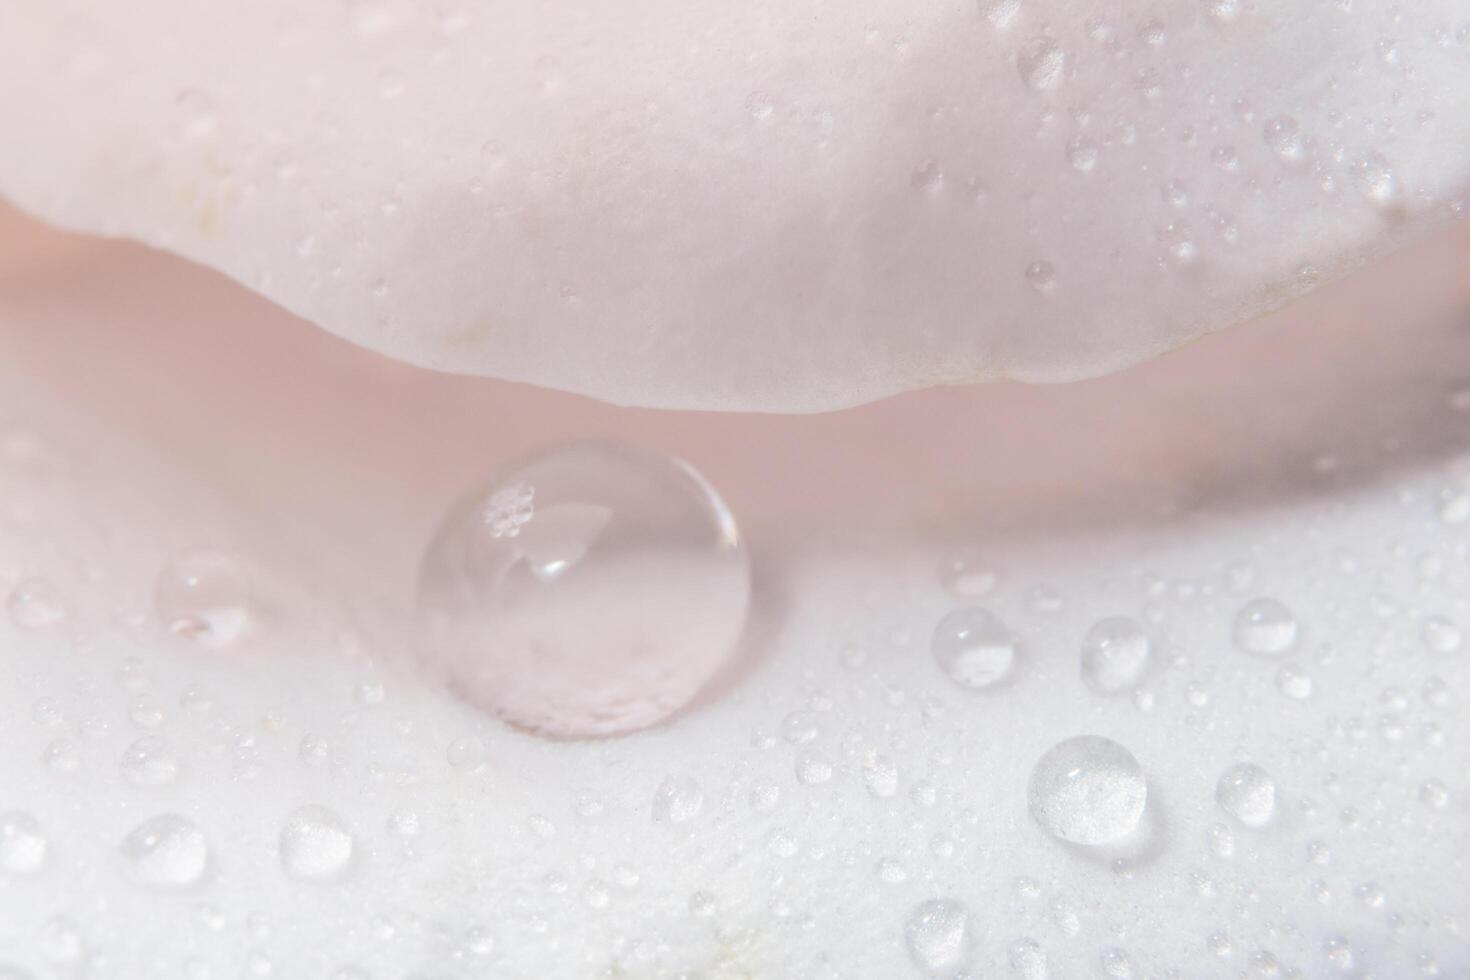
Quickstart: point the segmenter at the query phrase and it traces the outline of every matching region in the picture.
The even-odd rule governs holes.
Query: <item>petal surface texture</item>
[[[181,0],[110,4],[1,0],[0,194],[67,228],[132,237],[218,269],[337,335],[420,366],[529,382],[636,406],[809,412],[859,404],[909,389],[1002,378],[1056,382],[1107,373],[1265,312],[1460,209],[1470,176],[1470,14],[1459,0],[1322,2],[1215,0],[1142,8],[1123,3],[758,0],[741,4],[427,4],[373,0],[313,5],[267,0],[229,10]]]

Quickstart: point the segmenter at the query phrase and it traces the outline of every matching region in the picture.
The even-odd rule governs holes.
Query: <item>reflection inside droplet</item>
[[[732,517],[711,487],[683,462],[618,446],[587,443],[555,450],[509,466],[495,483],[456,508],[442,526],[427,555],[420,580],[420,606],[429,641],[429,659],[465,697],[521,727],[561,737],[606,735],[648,726],[686,705],[726,660],[745,623],[750,570]]]

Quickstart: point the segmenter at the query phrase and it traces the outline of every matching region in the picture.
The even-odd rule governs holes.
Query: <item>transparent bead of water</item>
[[[662,782],[655,793],[653,807],[653,818],[657,823],[684,823],[696,817],[704,805],[705,795],[697,781],[687,776],[670,776]]]
[[[968,607],[950,612],[936,625],[931,642],[931,653],[943,672],[957,685],[971,689],[988,688],[1008,679],[1014,671],[1018,654],[1018,645],[1015,637],[995,615],[982,608]]]
[[[327,807],[313,804],[301,807],[289,816],[279,836],[279,858],[286,876],[300,881],[329,882],[344,878],[351,868],[355,852],[355,841],[351,832],[340,816]]]
[[[177,814],[161,814],[142,823],[124,838],[120,848],[130,875],[137,883],[164,889],[185,888],[200,881],[208,870],[209,848],[202,831],[190,821]]]
[[[1028,788],[1028,803],[1031,814],[1044,829],[1061,840],[1088,846],[1106,845],[1128,836],[1140,826],[1147,800],[1147,784],[1139,763],[1125,747],[1106,737],[1086,735],[1063,740],[1045,753],[1034,766]]]
[[[1259,829],[1269,823],[1274,815],[1276,803],[1276,790],[1274,781],[1268,772],[1260,766],[1252,763],[1240,763],[1225,770],[1217,780],[1216,801],[1223,810],[1242,825]]]
[[[44,866],[47,853],[47,840],[38,821],[31,814],[21,811],[8,811],[0,815],[0,872],[9,875],[28,875],[38,872]]]
[[[7,611],[12,624],[24,630],[39,630],[59,624],[66,616],[66,604],[54,587],[41,579],[27,579],[15,586],[7,599]]]
[[[1020,980],[1050,980],[1051,975],[1045,950],[1036,940],[1029,937],[1024,937],[1012,943],[1008,950],[1008,956],[1013,976]]]
[[[1028,87],[1039,91],[1053,89],[1059,86],[1065,79],[1067,57],[1065,50],[1049,38],[1038,37],[1024,45],[1017,59],[1017,67],[1022,79]]]
[[[429,637],[429,656],[462,696],[520,727],[561,738],[609,735],[653,725],[687,704],[728,659],[744,626],[749,596],[749,565],[733,518],[714,490],[687,463],[612,444],[584,444],[557,449],[511,465],[490,485],[456,507],[442,525],[424,558],[418,602]]]
[[[124,750],[120,764],[123,775],[133,786],[152,787],[167,785],[175,781],[179,771],[179,762],[166,740],[160,736],[144,736],[134,741]]]
[[[920,969],[930,973],[953,970],[963,965],[969,954],[970,938],[969,915],[964,905],[956,901],[935,899],[923,902],[912,911],[905,925],[905,938],[913,961]]]
[[[190,551],[175,557],[161,571],[156,582],[154,597],[156,612],[160,620],[171,632],[212,649],[224,648],[242,639],[259,626],[260,614],[249,569],[239,557],[226,552]]]
[[[1239,610],[1233,625],[1233,639],[1238,648],[1248,653],[1266,656],[1276,656],[1286,653],[1293,648],[1298,638],[1299,626],[1295,617],[1287,607],[1278,601],[1270,598],[1259,598],[1249,602]]]
[[[1151,642],[1147,633],[1137,621],[1126,617],[1110,617],[1095,624],[1084,637],[1081,655],[1081,676],[1086,685],[1098,694],[1111,695],[1131,689],[1137,685],[1147,670],[1151,659]]]

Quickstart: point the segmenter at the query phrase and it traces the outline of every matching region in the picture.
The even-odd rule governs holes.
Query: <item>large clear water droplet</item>
[[[563,737],[607,735],[652,725],[685,705],[726,661],[744,625],[749,595],[749,566],[732,517],[714,490],[687,463],[615,445],[585,444],[555,450],[509,466],[495,482],[457,507],[445,521],[428,551],[421,577],[420,606],[431,640],[430,656],[465,697],[523,728]]]
[[[1274,781],[1268,772],[1257,764],[1241,763],[1226,769],[1219,778],[1216,790],[1216,800],[1223,810],[1243,825],[1255,828],[1263,827],[1271,820],[1275,810],[1276,792]]]
[[[936,626],[931,643],[931,652],[940,667],[951,680],[964,688],[979,689],[993,686],[1009,678],[1014,670],[1017,658],[1017,641],[1004,624],[989,611],[974,606],[949,612]]]
[[[47,840],[38,821],[31,814],[21,811],[8,811],[0,815],[0,872],[10,875],[28,875],[39,871],[44,865],[47,852]]]
[[[121,849],[130,876],[138,883],[161,888],[185,888],[202,880],[208,868],[209,848],[203,833],[192,822],[177,814],[162,814],[145,821],[124,838]]]
[[[1112,617],[1100,621],[1090,629],[1083,641],[1081,657],[1081,673],[1084,683],[1097,693],[1111,695],[1131,689],[1137,685],[1148,668],[1151,656],[1151,640],[1138,621],[1125,617]]]
[[[355,850],[354,838],[342,818],[329,808],[319,805],[308,805],[295,810],[286,821],[279,838],[279,856],[283,870],[291,878],[303,881],[329,882],[343,878],[351,868]]]
[[[950,900],[928,900],[916,907],[910,915],[905,925],[905,937],[913,961],[921,969],[929,973],[952,970],[962,965],[968,955],[970,942],[968,911],[962,903]]]
[[[1064,740],[1046,752],[1034,766],[1028,789],[1029,810],[1034,818],[1052,835],[1072,843],[1093,846],[1116,842],[1138,829],[1147,801],[1147,785],[1139,763],[1128,750],[1115,741],[1099,736],[1087,735]]]
[[[1278,656],[1291,650],[1296,642],[1299,629],[1297,620],[1288,608],[1278,601],[1270,598],[1258,598],[1244,605],[1236,616],[1233,627],[1234,642],[1242,650],[1249,653],[1266,656]]]

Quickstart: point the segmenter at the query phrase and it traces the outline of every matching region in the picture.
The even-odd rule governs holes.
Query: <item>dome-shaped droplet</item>
[[[1306,150],[1305,139],[1296,121],[1290,117],[1276,117],[1266,123],[1263,133],[1265,143],[1284,161],[1294,164],[1301,162],[1305,158]]]
[[[1026,44],[1018,55],[1017,66],[1022,79],[1028,87],[1038,90],[1054,89],[1061,84],[1065,77],[1066,65],[1066,51],[1049,38],[1039,37]]]
[[[155,606],[158,617],[171,632],[211,648],[223,648],[243,638],[258,626],[260,616],[248,567],[238,556],[226,552],[192,551],[177,556],[161,570],[155,586]]]
[[[519,726],[555,735],[572,737],[620,733],[654,724],[686,704],[728,658],[746,619],[750,570],[732,517],[711,487],[690,467],[679,461],[614,445],[588,444],[555,450],[509,466],[495,483],[452,511],[430,547],[421,576],[420,604],[430,635],[432,657],[464,696]]]
[[[136,740],[125,749],[121,759],[121,770],[125,778],[135,786],[149,787],[166,785],[175,781],[179,770],[179,762],[166,740],[160,736],[145,736]]]
[[[308,805],[298,809],[289,816],[279,836],[279,855],[282,868],[288,876],[296,880],[325,882],[341,879],[350,870],[355,852],[355,841],[345,822],[333,811],[322,805]]]
[[[1096,623],[1089,631],[1083,641],[1081,657],[1081,673],[1084,683],[1097,693],[1111,695],[1131,689],[1139,683],[1148,668],[1151,655],[1151,642],[1147,633],[1137,621],[1126,617],[1111,617]]]
[[[1216,789],[1216,801],[1223,810],[1243,825],[1250,827],[1261,827],[1269,823],[1275,811],[1276,793],[1274,781],[1267,771],[1258,765],[1250,763],[1241,763],[1226,769],[1219,778]]]
[[[7,599],[7,612],[12,623],[21,629],[30,630],[43,629],[60,623],[66,617],[66,604],[54,587],[41,579],[27,579],[15,586]]]
[[[1062,741],[1046,752],[1035,764],[1027,791],[1030,813],[1046,831],[1063,840],[1082,845],[1104,845],[1123,838],[1137,830],[1147,803],[1147,785],[1140,766],[1131,753],[1119,743],[1100,736],[1084,735]]]
[[[962,966],[969,954],[970,936],[968,911],[962,903],[950,900],[930,900],[922,903],[913,910],[905,924],[905,938],[914,963],[921,969],[929,973],[952,970]]]
[[[203,878],[208,868],[209,848],[203,833],[192,822],[177,814],[162,814],[145,821],[124,838],[120,848],[130,876],[138,883],[160,888],[183,888],[195,884]]]
[[[661,823],[682,823],[693,819],[702,809],[705,798],[703,790],[691,776],[671,776],[663,781],[656,791],[653,804],[653,819]]]
[[[1295,645],[1299,629],[1297,620],[1288,608],[1277,600],[1259,597],[1243,606],[1236,616],[1233,627],[1234,642],[1243,651],[1257,655],[1276,656],[1290,651]]]
[[[931,652],[940,667],[951,680],[964,688],[977,689],[989,687],[1006,680],[1014,671],[1017,658],[1017,641],[1005,625],[989,611],[974,606],[949,612],[936,626],[931,643]]]
[[[0,873],[11,875],[26,875],[35,873],[44,866],[47,852],[47,841],[39,823],[31,814],[21,811],[0,812]]]

